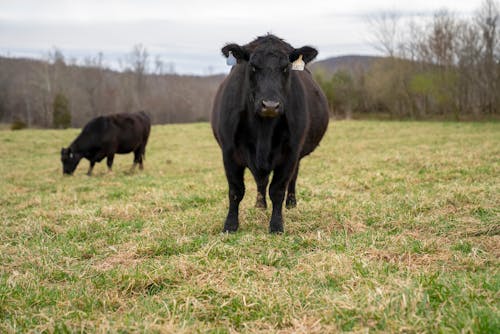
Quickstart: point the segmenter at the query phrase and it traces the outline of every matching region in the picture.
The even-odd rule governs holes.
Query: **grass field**
[[[117,156],[112,174],[108,174],[104,162],[95,167],[93,177],[86,177],[88,161],[82,162],[73,177],[63,177],[59,156],[60,148],[69,144],[79,130],[46,130],[0,131],[0,332],[253,332],[306,333],[357,332],[499,333],[500,321],[500,123],[453,123],[342,121],[332,123],[320,147],[302,162],[297,187],[298,208],[284,211],[285,235],[268,235],[269,211],[253,208],[257,189],[248,171],[246,175],[247,192],[241,208],[239,233],[229,235],[220,233],[227,210],[227,188],[219,151],[208,124],[154,126],[143,172],[129,173],[133,155]]]

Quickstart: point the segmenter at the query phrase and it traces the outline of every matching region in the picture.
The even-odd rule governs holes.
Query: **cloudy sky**
[[[445,8],[459,15],[470,15],[480,6],[481,0],[354,0],[338,1],[326,0],[284,1],[262,0],[240,1],[232,0],[177,0],[171,1],[147,0],[0,0],[0,55],[42,58],[53,46],[61,49],[66,57],[84,58],[102,52],[107,66],[118,67],[118,61],[138,43],[142,43],[147,49],[152,58],[159,56],[165,63],[174,64],[176,73],[187,74],[202,74],[226,72],[225,60],[220,56],[220,48],[227,42],[247,43],[257,36],[272,32],[297,47],[307,44],[317,47],[320,52],[319,59],[346,54],[378,54],[370,44],[370,27],[366,22],[368,17],[389,11],[395,11],[403,15],[429,16],[435,11]]]

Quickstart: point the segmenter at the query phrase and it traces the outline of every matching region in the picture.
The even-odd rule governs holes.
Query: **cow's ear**
[[[234,57],[239,61],[248,61],[250,55],[248,51],[243,47],[237,44],[231,43],[233,44],[228,44],[221,49],[221,50],[223,54],[226,58],[229,57],[229,52],[231,52]]]
[[[299,48],[292,51],[289,57],[291,63],[298,59],[301,54],[303,60],[306,64],[314,60],[318,53],[318,51],[314,48],[309,46],[306,46]]]

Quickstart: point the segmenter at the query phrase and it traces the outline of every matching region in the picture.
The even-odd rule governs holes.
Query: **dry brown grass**
[[[271,212],[253,208],[256,190],[249,172],[246,176],[247,192],[240,211],[241,230],[234,235],[220,234],[227,204],[227,187],[220,159],[220,153],[207,124],[154,126],[144,172],[128,173],[132,156],[118,156],[114,173],[108,174],[103,164],[96,166],[94,178],[85,176],[86,167],[83,163],[73,177],[62,177],[58,151],[77,134],[76,130],[54,131],[48,130],[0,131],[0,183],[0,222],[0,332],[57,332],[260,333],[415,332],[490,333],[499,328],[499,287],[500,127],[494,123],[333,122],[319,149],[303,161],[297,187],[298,208],[285,211],[285,234],[277,237],[266,233]]]

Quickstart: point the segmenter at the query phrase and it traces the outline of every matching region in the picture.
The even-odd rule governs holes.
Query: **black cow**
[[[223,55],[238,62],[219,88],[214,103],[211,121],[214,135],[222,150],[224,167],[229,187],[229,208],[223,231],[228,232],[236,231],[239,225],[238,214],[239,204],[245,194],[244,171],[247,166],[254,176],[258,190],[256,206],[266,208],[266,191],[271,171],[273,171],[273,178],[269,188],[269,193],[273,206],[269,229],[271,233],[283,233],[282,205],[287,188],[286,208],[296,207],[295,188],[300,159],[309,154],[317,147],[325,132],[329,121],[327,100],[320,88],[314,81],[309,71],[300,66],[313,60],[317,54],[317,50],[308,46],[296,49],[276,36],[265,35],[246,45],[228,44],[222,48]]]
[[[91,175],[95,163],[107,158],[107,165],[109,170],[111,170],[115,154],[123,154],[134,152],[134,160],[133,169],[139,164],[140,169],[143,170],[143,161],[145,154],[145,149],[149,136],[151,125],[150,119],[145,112],[141,111],[137,113],[122,113],[105,116],[96,117],[86,124],[82,131],[68,148],[62,148],[61,153],[61,159],[63,166],[63,173],[71,175],[74,171],[82,158],[86,158],[90,161],[90,165],[87,175]]]

